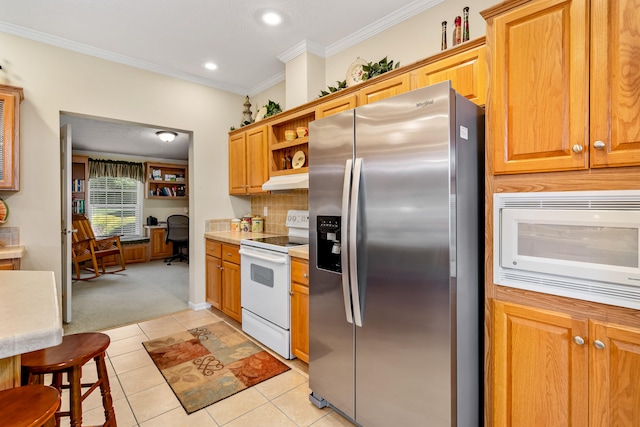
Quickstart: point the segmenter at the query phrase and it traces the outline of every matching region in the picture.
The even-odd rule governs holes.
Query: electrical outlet
[[[268,213],[268,208],[266,205],[263,210],[263,216],[266,217],[267,217]]]

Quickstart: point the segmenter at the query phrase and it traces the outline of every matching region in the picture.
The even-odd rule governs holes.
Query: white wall
[[[68,112],[179,129],[193,132],[193,140],[189,151],[190,217],[193,223],[190,252],[195,260],[204,259],[204,221],[209,218],[234,216],[234,211],[243,212],[250,210],[249,200],[228,197],[228,162],[227,133],[230,126],[237,121],[245,97],[133,68],[0,32],[0,62],[3,68],[0,72],[0,83],[24,87],[25,100],[21,104],[21,143],[20,148],[21,188],[20,192],[1,192],[0,196],[8,203],[11,212],[7,226],[20,226],[20,239],[27,249],[21,264],[23,270],[54,270],[59,288],[61,280],[59,112]],[[205,262],[192,262],[190,266],[190,303],[203,303],[205,299]]]

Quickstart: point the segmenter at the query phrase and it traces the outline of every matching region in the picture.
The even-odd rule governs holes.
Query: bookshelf
[[[145,198],[150,199],[188,199],[188,165],[146,162],[146,173]]]
[[[73,155],[72,158],[72,172],[71,170],[72,180],[71,184],[72,188],[72,212],[82,214],[86,213],[87,206],[86,205],[86,201],[88,197],[88,157]]]

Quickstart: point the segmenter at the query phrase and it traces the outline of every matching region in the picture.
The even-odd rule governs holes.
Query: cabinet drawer
[[[292,259],[291,264],[291,281],[308,286],[309,282],[309,266],[308,261],[300,259]]]
[[[235,246],[224,244],[222,246],[222,256],[221,258],[225,260],[236,264],[240,264],[239,246]]]
[[[209,255],[217,258],[221,258],[222,249],[222,245],[220,243],[209,240],[206,240],[206,255]]]

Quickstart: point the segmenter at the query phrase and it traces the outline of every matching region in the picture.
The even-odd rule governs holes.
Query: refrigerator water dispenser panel
[[[317,216],[317,262],[318,268],[339,273],[341,273],[341,253],[342,249],[340,239],[340,231],[341,217],[337,216]]]

